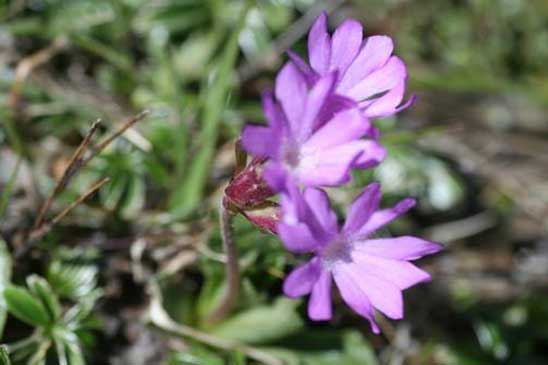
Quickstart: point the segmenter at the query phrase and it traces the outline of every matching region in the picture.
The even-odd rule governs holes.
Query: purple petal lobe
[[[401,291],[397,286],[382,276],[374,275],[372,271],[366,266],[353,263],[348,265],[347,272],[356,285],[368,298],[374,307],[390,318],[395,319],[399,319],[403,318],[403,299]]]
[[[273,131],[271,128],[254,125],[246,125],[241,134],[241,143],[243,148],[249,153],[256,156],[273,158],[277,155],[280,144],[280,140],[277,131]]]
[[[285,247],[292,252],[300,253],[311,252],[318,248],[320,244],[308,226],[304,223],[298,222],[293,224],[289,224],[285,222],[278,223],[277,231]]]
[[[280,103],[287,119],[293,132],[299,129],[300,123],[300,119],[304,111],[308,90],[307,84],[303,76],[292,62],[288,62],[279,73],[276,79],[275,86],[275,96]]]
[[[282,135],[283,130],[287,127],[284,115],[279,105],[275,103],[272,92],[262,92],[262,108],[268,122],[269,127],[275,130],[279,130],[280,135]]]
[[[319,321],[320,320],[328,320],[332,318],[331,286],[331,273],[323,269],[319,278],[313,286],[308,305],[308,316],[313,320]]]
[[[384,95],[378,98],[365,109],[365,115],[370,118],[375,118],[386,117],[395,114],[398,110],[398,106],[400,105],[404,95],[406,85],[405,80],[401,80],[399,84]]]
[[[311,136],[304,146],[304,148],[319,149],[330,148],[351,141],[361,138],[368,130],[371,124],[369,122],[358,109],[354,109],[346,110],[336,114],[333,118]]]
[[[374,213],[370,218],[360,229],[357,235],[366,237],[381,227],[389,223],[408,211],[410,209],[415,206],[416,202],[414,198],[406,198],[399,202],[393,207],[388,209],[381,210]]]
[[[309,206],[311,207],[321,225],[325,228],[326,232],[330,233],[334,235],[338,232],[338,226],[337,217],[331,208],[330,204],[329,199],[326,193],[320,189],[310,188],[305,190],[304,197]]]
[[[300,126],[298,136],[298,140],[305,141],[312,133],[316,126],[316,124],[320,111],[324,105],[333,88],[334,83],[336,79],[336,73],[330,73],[317,81],[317,82],[307,95],[305,109],[299,125]]]
[[[349,171],[353,167],[364,168],[374,166],[383,160],[385,156],[385,150],[378,142],[369,140],[358,140],[327,149],[303,149],[299,167],[297,172],[299,180],[306,186],[337,186],[349,181],[350,177]]]
[[[330,68],[332,70],[339,70],[342,77],[342,74],[352,62],[358,53],[362,44],[363,36],[363,30],[361,25],[357,20],[349,19],[343,22],[335,31],[332,38]]]
[[[290,297],[295,298],[309,294],[322,273],[320,263],[317,258],[314,258],[307,263],[294,269],[286,278],[283,285],[284,294]]]
[[[360,229],[371,216],[378,208],[381,196],[379,183],[370,183],[363,191],[353,203],[348,210],[346,220],[342,231],[348,234],[352,234]]]
[[[366,318],[370,323],[372,331],[377,334],[381,332],[375,321],[373,308],[370,301],[365,293],[360,288],[354,280],[346,265],[340,265],[337,269],[333,271],[334,280],[345,303],[357,313]]]
[[[363,100],[380,93],[384,92],[393,88],[406,78],[406,69],[404,64],[398,57],[392,56],[383,67],[373,72],[354,86],[345,94],[356,100]]]
[[[393,50],[393,43],[390,37],[384,36],[372,36],[367,38],[365,45],[348,68],[336,90],[344,94],[351,88],[357,84],[373,71],[383,66],[388,60]]]
[[[358,148],[362,151],[359,157],[355,162],[354,167],[357,168],[361,168],[361,169],[374,167],[384,160],[386,156],[386,151],[384,147],[378,142],[373,140],[358,140],[346,144],[347,148]]]
[[[352,109],[358,106],[358,103],[351,99],[347,97],[335,94],[332,94],[327,100],[325,105],[320,114],[318,122],[318,128],[324,125],[334,117],[337,113]]]
[[[311,27],[308,38],[308,52],[312,68],[317,72],[321,74],[328,72],[331,49],[331,41],[328,33],[327,32],[327,13],[322,12]]]
[[[306,186],[337,186],[349,181],[350,177],[349,171],[355,162],[363,151],[363,147],[351,145],[350,143],[325,150],[309,150],[302,153],[300,164],[297,172],[299,181]]]
[[[314,84],[318,77],[318,76],[312,68],[297,54],[290,50],[287,53],[289,58],[295,65],[299,70],[304,75],[309,87]]]
[[[431,279],[430,275],[424,271],[418,268],[410,262],[383,258],[362,253],[360,249],[356,249],[352,254],[354,261],[361,266],[363,270],[370,272],[371,275],[384,278],[392,283],[402,290],[406,289],[421,282],[425,282]]]
[[[282,164],[272,161],[270,161],[265,167],[263,171],[262,176],[267,183],[274,191],[279,192],[285,192],[287,189],[288,180],[289,176],[286,170]]]
[[[440,251],[444,248],[439,244],[424,240],[420,238],[409,236],[405,236],[401,237],[391,238],[369,239],[363,244],[359,246],[359,251],[365,254],[391,259],[402,260],[415,260],[427,255],[433,254]]]

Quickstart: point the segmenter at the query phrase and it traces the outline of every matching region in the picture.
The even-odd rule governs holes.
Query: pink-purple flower
[[[313,83],[319,78],[333,72],[337,72],[337,79],[335,83],[335,93],[349,98],[357,102],[366,117],[371,118],[386,117],[394,114],[411,105],[416,97],[412,96],[407,102],[402,104],[406,87],[407,73],[405,65],[401,59],[392,55],[394,46],[391,38],[387,36],[370,36],[363,40],[363,29],[360,23],[353,19],[345,20],[334,32],[331,37],[327,30],[327,14],[324,12],[316,19],[308,35],[308,49],[309,65],[293,52],[289,52],[289,56],[304,74],[309,83]]]
[[[310,294],[308,305],[308,316],[314,320],[329,320],[332,316],[331,287],[333,278],[342,298],[347,305],[370,322],[373,332],[379,333],[379,329],[375,321],[375,309],[392,319],[401,319],[403,315],[402,291],[418,283],[430,280],[430,275],[408,262],[442,250],[440,245],[420,238],[409,236],[390,238],[372,238],[373,233],[413,207],[416,202],[412,199],[404,199],[391,208],[379,210],[380,195],[380,186],[376,183],[369,184],[349,208],[344,226],[339,227],[335,213],[331,209],[326,193],[320,189],[310,188],[301,193],[295,185],[286,181],[282,199],[283,218],[278,225],[278,233],[288,250],[299,253],[310,253],[314,256],[305,264],[295,269],[284,281],[284,293],[291,297],[298,297]]]
[[[326,193],[318,187],[342,185],[350,179],[351,169],[373,167],[382,162],[386,153],[378,141],[379,133],[369,119],[393,115],[413,103],[414,96],[403,103],[407,77],[406,67],[398,57],[392,55],[394,42],[387,36],[370,36],[364,40],[362,26],[355,20],[345,20],[331,36],[327,31],[327,15],[323,12],[310,29],[308,41],[309,64],[290,51],[290,60],[276,77],[274,93],[263,94],[263,110],[267,120],[267,126],[247,125],[241,134],[241,146],[254,157],[253,161],[235,177],[225,191],[224,203],[228,210],[244,214],[251,222],[278,235],[289,251],[313,255],[308,262],[292,271],[284,282],[284,293],[292,298],[309,295],[308,314],[312,320],[329,320],[332,316],[331,292],[333,279],[345,303],[370,322],[373,332],[380,333],[375,318],[376,310],[393,319],[401,319],[403,315],[402,291],[418,283],[430,280],[430,275],[409,262],[441,250],[441,245],[415,237],[374,238],[376,231],[413,207],[414,199],[405,199],[388,209],[379,209],[381,196],[379,183],[370,184],[348,209],[345,224],[339,226],[336,214],[332,211]],[[280,204],[268,199],[276,192],[280,193]]]
[[[355,102],[332,94],[337,77],[337,72],[332,72],[318,78],[312,86],[307,83],[304,76],[293,63],[288,62],[276,77],[274,97],[267,93],[263,96],[263,109],[268,121],[268,126],[249,125],[242,131],[241,142],[244,149],[255,156],[265,157],[270,160],[265,168],[265,174],[287,174],[299,184],[305,186],[334,186],[343,184],[350,179],[350,169],[355,168],[368,168],[376,165],[385,158],[385,149],[375,140],[376,134],[370,122],[357,107]]]

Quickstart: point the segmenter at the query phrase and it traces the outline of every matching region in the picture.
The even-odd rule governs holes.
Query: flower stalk
[[[226,284],[225,290],[221,299],[217,306],[212,312],[206,321],[211,324],[216,323],[223,319],[230,311],[234,305],[239,294],[240,280],[240,270],[238,260],[238,249],[233,237],[232,222],[234,215],[225,205],[225,200],[222,198],[219,207],[220,227],[220,231],[223,244],[223,248],[226,256],[225,268]]]

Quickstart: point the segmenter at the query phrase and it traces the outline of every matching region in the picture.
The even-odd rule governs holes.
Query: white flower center
[[[348,262],[352,261],[351,253],[352,247],[350,242],[347,238],[339,236],[327,244],[323,249],[320,254],[323,263],[328,269],[332,269],[337,264],[343,262]]]
[[[299,166],[300,158],[300,152],[299,147],[295,144],[290,144],[290,145],[285,148],[284,147],[283,155],[283,159],[287,166],[291,168],[292,169],[296,168]]]

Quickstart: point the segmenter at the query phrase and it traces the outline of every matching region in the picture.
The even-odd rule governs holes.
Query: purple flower
[[[351,19],[345,20],[335,31],[331,37],[327,31],[327,15],[324,11],[317,19],[310,30],[308,38],[308,50],[310,66],[293,52],[289,52],[289,56],[302,72],[310,83],[333,72],[338,72],[335,87],[335,93],[349,98],[359,103],[360,108],[364,111],[364,115],[369,118],[386,117],[392,115],[414,103],[414,95],[401,106],[406,86],[407,73],[405,65],[401,59],[392,55],[393,47],[392,39],[387,36],[370,36],[364,40],[362,26],[358,21]]]
[[[440,245],[416,237],[406,236],[391,238],[371,238],[372,234],[381,227],[387,224],[414,206],[415,200],[407,198],[401,201],[392,208],[379,210],[380,188],[378,183],[370,184],[353,203],[347,213],[347,217],[343,226],[339,227],[335,213],[331,210],[327,196],[323,190],[311,188],[306,189],[303,195],[294,184],[286,183],[282,198],[283,217],[278,226],[278,233],[289,251],[301,253],[311,253],[315,256],[309,261],[291,272],[284,282],[284,293],[291,297],[298,297],[310,294],[308,305],[308,316],[314,320],[327,320],[332,317],[331,288],[333,278],[344,301],[356,312],[368,320],[374,333],[379,333],[379,329],[375,321],[374,308],[393,319],[401,319],[403,315],[402,291],[418,283],[430,280],[430,275],[408,262],[442,250]]]
[[[263,109],[268,122],[268,126],[247,125],[242,132],[241,141],[243,148],[253,155],[270,159],[264,171],[264,175],[289,175],[298,183],[308,187],[313,186],[334,186],[342,184],[350,180],[350,168],[365,168],[374,166],[384,159],[386,150],[375,140],[376,134],[370,122],[359,110],[356,103],[348,99],[333,95],[333,90],[337,76],[337,72],[332,72],[318,78],[311,87],[307,82],[304,76],[292,62],[285,65],[276,78],[274,97],[268,93],[263,96]],[[368,136],[374,139],[361,139]]]

